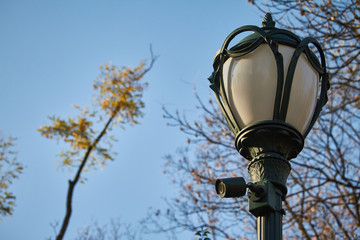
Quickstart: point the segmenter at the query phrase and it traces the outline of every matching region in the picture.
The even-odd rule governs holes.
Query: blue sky
[[[87,183],[76,186],[73,204],[74,210],[65,239],[72,239],[79,228],[95,219],[102,225],[114,218],[136,225],[146,214],[149,207],[158,208],[166,207],[163,198],[170,198],[178,194],[167,177],[162,174],[164,162],[163,155],[175,152],[177,147],[185,144],[185,137],[178,129],[167,127],[162,115],[162,104],[171,110],[183,110],[191,117],[197,117],[193,92],[193,84],[205,99],[209,94],[207,78],[211,73],[213,56],[231,31],[243,25],[260,25],[263,15],[244,0],[217,1],[213,0],[181,1],[162,0],[100,1],[71,0],[57,1],[0,0],[0,7],[0,111],[0,130],[3,135],[17,137],[18,160],[27,166],[24,172],[11,188],[17,197],[14,215],[0,222],[0,240],[36,240],[45,238],[53,235],[50,223],[62,221],[65,211],[65,199],[68,179],[74,174],[66,171],[57,171],[55,160],[62,146],[53,141],[44,138],[35,130],[47,122],[47,116],[54,115],[65,117],[75,115],[70,104],[89,105],[92,94],[92,83],[99,73],[99,65],[111,62],[119,66],[134,66],[142,59],[149,57],[149,47],[151,43],[156,55],[160,56],[154,67],[146,76],[149,85],[144,98],[146,104],[145,115],[140,125],[113,132],[118,140],[114,148],[118,155],[103,171],[94,171],[88,175]],[[166,239],[158,235],[155,239]],[[194,233],[188,233],[189,239]]]

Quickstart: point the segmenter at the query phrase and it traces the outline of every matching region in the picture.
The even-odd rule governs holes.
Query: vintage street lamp
[[[275,240],[282,239],[282,216],[285,212],[282,208],[282,202],[287,194],[286,181],[291,169],[289,160],[296,157],[303,148],[304,140],[316,121],[322,108],[327,101],[327,92],[329,84],[324,54],[322,48],[316,40],[309,37],[302,39],[289,31],[276,28],[271,14],[267,13],[260,28],[255,26],[244,26],[237,29],[228,36],[214,59],[214,71],[209,79],[219,105],[230,128],[235,135],[235,144],[237,149],[242,156],[249,160],[248,171],[253,183],[246,184],[243,178],[237,178],[217,179],[216,184],[216,191],[222,197],[237,197],[245,195],[248,187],[249,211],[257,217],[257,224],[258,240]],[[240,34],[248,31],[253,32],[230,49],[228,47],[231,41]],[[319,58],[309,47],[311,43]]]

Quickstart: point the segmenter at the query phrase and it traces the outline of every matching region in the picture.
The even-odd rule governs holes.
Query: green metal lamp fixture
[[[217,101],[230,128],[235,135],[235,144],[237,149],[242,156],[249,160],[248,171],[254,183],[246,184],[242,178],[219,179],[216,183],[216,191],[223,197],[236,197],[244,195],[248,187],[249,209],[258,219],[258,234],[263,235],[259,239],[281,239],[281,229],[273,230],[272,222],[281,222],[283,212],[280,200],[284,200],[287,192],[286,181],[291,169],[289,160],[296,157],[301,151],[304,144],[304,140],[313,126],[327,100],[327,92],[329,84],[324,53],[319,43],[314,39],[309,37],[302,39],[289,31],[276,28],[271,13],[266,13],[261,28],[256,26],[244,26],[237,29],[228,36],[215,57],[213,66],[214,70],[210,78],[211,88],[215,93]],[[231,41],[238,35],[248,31],[253,32],[228,50]],[[266,228],[276,232],[268,238]],[[316,49],[319,57],[314,52],[310,50],[309,45]]]

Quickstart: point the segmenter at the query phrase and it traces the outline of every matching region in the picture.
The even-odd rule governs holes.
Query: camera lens
[[[226,192],[226,185],[222,182],[220,182],[218,189],[219,192],[217,193],[222,197],[224,197]]]

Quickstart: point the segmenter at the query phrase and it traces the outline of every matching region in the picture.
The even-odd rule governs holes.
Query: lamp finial
[[[273,20],[271,13],[266,13],[266,14],[263,20],[262,25],[263,27],[267,27],[274,28],[275,26],[275,22]]]

